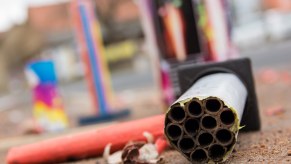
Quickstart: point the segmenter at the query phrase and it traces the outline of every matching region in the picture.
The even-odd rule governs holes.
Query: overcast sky
[[[20,24],[24,22],[26,20],[27,16],[27,10],[28,6],[39,6],[49,4],[57,3],[65,1],[69,1],[67,0],[0,0],[0,32],[6,31],[7,30],[15,24]]]

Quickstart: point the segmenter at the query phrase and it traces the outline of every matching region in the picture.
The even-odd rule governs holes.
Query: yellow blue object
[[[32,88],[34,108],[33,113],[36,120],[39,124],[42,130],[51,132],[63,130],[68,127],[68,120],[66,114],[64,110],[62,99],[58,92],[57,85],[58,83],[55,69],[54,64],[51,60],[40,60],[29,63],[26,67],[26,72],[29,83]]]

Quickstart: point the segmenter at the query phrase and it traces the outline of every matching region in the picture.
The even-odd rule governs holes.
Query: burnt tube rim
[[[223,108],[223,110],[219,113],[219,117],[220,121],[222,124],[223,125],[229,127],[227,126],[231,126],[234,125],[235,121],[236,114],[229,108]]]
[[[181,125],[175,123],[171,123],[167,125],[165,129],[165,132],[167,136],[169,139],[174,141],[175,140],[179,140],[183,135],[183,127],[182,129]],[[174,136],[170,133],[169,132],[170,129],[168,129],[175,126],[177,128],[179,128],[180,132],[180,135],[177,135],[176,137],[172,137]],[[173,129],[171,129],[175,131],[176,130],[178,129]]]
[[[232,143],[233,143],[235,135],[233,132],[228,129],[224,128],[220,128],[219,130],[218,128],[215,132],[215,138],[217,139],[218,143],[222,145],[223,146],[227,146],[231,144]],[[227,140],[229,141],[224,142],[226,141],[219,139],[222,137],[217,135],[222,135],[217,133],[223,132],[221,131],[225,131],[229,132],[230,136],[231,137]]]
[[[186,136],[182,137],[181,137],[178,142],[177,146],[182,152],[187,153],[191,152],[196,146],[196,144],[194,140],[193,141],[192,137]],[[188,145],[190,144],[180,145],[183,143],[181,143],[184,139],[184,141],[187,140],[193,143],[193,146],[190,146]],[[185,148],[187,149],[181,148],[182,147],[187,146],[185,145],[189,146],[190,147]]]
[[[193,99],[189,102],[187,102],[186,107],[185,109],[188,115],[192,117],[197,118],[201,117],[205,112],[205,109],[201,100],[195,98]],[[193,109],[198,109],[198,113],[194,113],[197,111],[194,110],[190,110]]]
[[[214,144],[210,146],[208,150],[208,155],[210,159],[216,162],[218,162],[222,161],[224,156],[225,156],[226,150],[227,149],[223,146],[219,144]],[[213,156],[214,151],[215,153],[216,154],[218,155],[214,155]],[[215,151],[212,149],[216,149]],[[224,151],[222,152],[219,151]],[[220,153],[218,154],[216,153]]]
[[[206,147],[212,144],[215,140],[215,139],[212,133],[205,131],[200,132],[197,136],[196,139],[197,144],[201,146],[202,147]],[[201,139],[205,139],[206,136],[204,136],[204,137],[201,135],[209,135],[207,137],[211,136],[210,137],[212,138],[211,141],[204,144],[201,144]],[[199,138],[202,136],[203,138]]]
[[[219,112],[221,109],[222,111],[222,109],[224,105],[223,101],[216,97],[207,97],[209,98],[205,98],[203,101],[203,105],[205,109],[205,112],[211,114],[215,114]]]
[[[200,129],[200,125],[199,120],[198,120],[194,118],[189,118],[187,119],[186,119],[183,126],[184,130],[187,134],[191,136],[195,136],[199,131]],[[190,121],[196,122],[195,123],[194,127],[195,126],[197,126],[197,129],[196,127],[193,133],[193,131],[189,131],[188,125]]]
[[[190,154],[190,158],[192,162],[204,163],[208,161],[208,155],[206,150],[202,148],[199,148],[195,150]],[[199,151],[205,154],[205,158],[204,158],[201,160],[202,159],[196,160],[193,159],[193,155],[198,152]]]
[[[172,122],[179,123],[183,122],[186,119],[187,115],[187,114],[184,109],[181,105],[173,105],[175,106],[171,106],[170,110],[168,111],[167,116]]]
[[[205,114],[204,117],[203,115],[200,121],[200,125],[202,129],[209,131],[216,129],[219,125],[218,120],[213,116],[209,114]],[[211,118],[211,120],[204,120],[207,118]],[[204,125],[206,124],[207,126]],[[210,122],[211,121],[213,122]]]

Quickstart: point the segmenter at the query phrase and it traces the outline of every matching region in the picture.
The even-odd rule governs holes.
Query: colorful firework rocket
[[[55,71],[53,62],[48,60],[39,61],[33,62],[27,65],[26,69],[26,73],[29,83],[32,87],[33,94],[34,108],[33,114],[36,120],[39,124],[41,126],[42,130],[51,132],[58,131],[62,130],[68,127],[68,120],[66,115],[64,111],[62,100],[58,92],[57,87],[57,79]]]
[[[166,47],[171,48],[172,46],[174,53],[179,61],[183,61],[186,60],[186,50],[184,38],[185,36],[183,35],[185,30],[184,25],[183,18],[181,13],[180,10],[171,3],[166,3],[164,7],[164,13],[162,12],[163,14],[165,27],[165,36],[168,41],[166,43],[170,44]]]
[[[231,38],[231,28],[228,17],[227,13],[228,9],[228,2],[225,0],[219,0],[215,1],[209,0],[197,0],[195,5],[199,14],[199,25],[202,29],[210,55],[210,60],[215,61],[221,61],[236,57],[238,57],[234,50],[234,46],[232,45]]]
[[[175,62],[180,62],[187,61],[193,59],[201,59],[201,52],[200,37],[199,30],[197,26],[195,11],[193,8],[194,1],[190,0],[155,0],[152,5],[154,9],[153,11],[153,18],[156,29],[156,34],[158,42],[159,47],[163,58],[170,61]]]
[[[94,4],[89,0],[73,0],[71,6],[72,16],[76,34],[78,41],[79,48],[85,68],[87,81],[89,85],[89,89],[93,98],[94,106],[98,109],[97,114],[100,116],[104,116],[109,113],[108,109],[110,109],[110,102],[113,102],[113,96],[110,79],[109,77],[109,73],[105,58],[101,32],[97,17],[95,15]]]
[[[162,60],[159,56],[160,52],[157,41],[157,37],[155,28],[154,19],[154,14],[153,9],[154,11],[153,3],[155,2],[148,0],[138,0],[137,3],[140,13],[142,26],[145,34],[145,38],[149,51],[149,58],[150,56],[152,66],[151,67],[153,70],[154,77],[156,85],[161,91],[162,95],[160,95],[162,98],[166,109],[170,104],[174,103],[174,91],[171,83],[169,71],[170,70],[169,65],[166,61]]]

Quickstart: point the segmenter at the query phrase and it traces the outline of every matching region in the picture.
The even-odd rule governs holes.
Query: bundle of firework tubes
[[[202,163],[211,162],[221,162],[226,160],[232,151],[236,142],[241,118],[247,94],[245,87],[235,75],[224,73],[219,73],[206,76],[200,79],[185,93],[170,107],[165,119],[165,133],[171,145],[190,161]],[[215,83],[219,81],[219,85]]]

